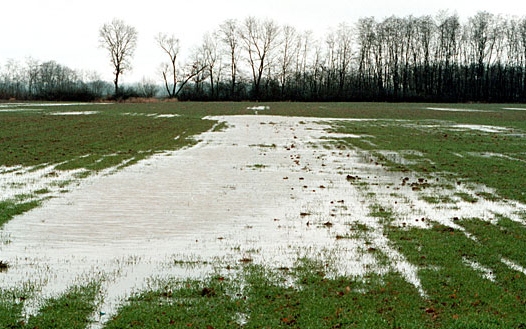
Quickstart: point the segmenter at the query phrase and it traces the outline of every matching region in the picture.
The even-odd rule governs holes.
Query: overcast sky
[[[181,56],[185,56],[191,47],[199,45],[205,32],[214,30],[227,19],[243,19],[249,16],[274,19],[278,23],[291,25],[300,30],[311,30],[321,35],[343,21],[353,25],[359,18],[373,16],[380,20],[391,15],[408,16],[435,15],[441,10],[459,14],[462,20],[481,11],[486,11],[495,14],[526,16],[526,2],[515,0],[443,0],[437,1],[407,0],[322,0],[269,0],[263,1],[241,0],[152,0],[144,1],[122,0],[97,0],[83,1],[61,0],[6,0],[1,4],[0,33],[0,65],[4,65],[9,57],[24,62],[26,57],[30,56],[40,61],[54,60],[73,69],[96,70],[104,80],[111,81],[112,69],[106,52],[98,47],[98,32],[101,26],[114,18],[118,18],[135,27],[139,34],[138,45],[133,62],[134,70],[122,76],[124,82],[139,81],[142,77],[157,79],[157,68],[165,56],[155,44],[154,36],[160,32],[173,33],[181,40]]]

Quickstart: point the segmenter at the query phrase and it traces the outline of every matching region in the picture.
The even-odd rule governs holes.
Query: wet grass
[[[88,155],[93,158],[77,164],[70,167],[83,167],[93,163],[94,158],[117,154],[122,159],[128,159],[132,157],[143,158],[158,150],[169,150],[187,145],[185,138],[211,128],[215,122],[203,118],[211,115],[252,114],[252,111],[245,109],[252,103],[206,103],[183,102],[177,103],[85,105],[62,107],[49,106],[40,108],[36,105],[32,106],[39,111],[0,112],[0,141],[4,147],[0,151],[1,165],[11,166],[17,164],[29,166],[45,163],[59,163]],[[452,120],[459,123],[502,125],[525,130],[526,111],[505,111],[499,110],[507,105],[451,105],[451,107],[477,108],[486,112],[451,112],[426,110],[429,104],[348,103],[347,103],[269,103],[270,109],[264,114],[318,117],[423,120]],[[58,111],[99,111],[91,115],[48,115]],[[357,126],[363,126],[361,131],[366,132],[368,127],[366,122],[357,122]],[[177,117],[157,117],[164,114],[177,115]],[[397,131],[385,132],[395,136],[400,135]],[[223,124],[219,124],[215,129],[224,129]],[[495,141],[490,139],[488,144],[493,145]]]
[[[105,328],[123,328],[135,326],[146,328],[187,327],[206,328],[396,328],[400,326],[407,328],[419,328],[429,321],[415,289],[396,274],[382,276],[372,275],[365,279],[356,279],[344,277],[329,278],[326,274],[327,267],[321,263],[304,260],[296,268],[287,270],[272,270],[254,265],[246,265],[242,274],[234,279],[215,275],[204,281],[166,282],[161,289],[138,295],[130,299],[130,303],[120,309],[119,313],[109,321]]]
[[[99,293],[100,284],[93,282],[83,286],[74,286],[62,295],[45,301],[43,306],[36,315],[31,315],[26,319],[22,314],[24,301],[34,292],[12,291],[1,291],[0,304],[0,328],[24,329],[28,328],[63,328],[82,329],[87,327],[92,321],[90,317],[96,309],[96,298]]]
[[[473,218],[461,218],[454,222],[466,230],[435,224],[429,229],[397,227],[393,223],[397,215],[392,209],[377,202],[371,191],[370,217],[377,218],[391,247],[416,266],[425,297],[395,269],[383,274],[369,273],[362,277],[332,277],[331,263],[326,260],[303,260],[290,269],[273,269],[241,261],[242,272],[227,276],[214,275],[202,280],[165,280],[155,289],[136,294],[110,319],[104,328],[188,328],[526,328],[526,296],[524,251],[526,247],[526,230],[523,224],[500,216],[492,223]],[[428,111],[429,104],[319,103],[273,103],[265,114],[280,115],[365,118],[376,120],[340,122],[334,125],[334,131],[363,136],[326,142],[322,145],[329,149],[360,149],[371,153],[375,160],[391,170],[417,172],[419,176],[430,180],[440,175],[440,184],[484,184],[494,189],[496,193],[480,192],[475,196],[460,191],[450,195],[469,203],[484,199],[510,198],[526,203],[524,167],[525,154],[526,111],[502,111],[504,105],[442,104],[435,107],[476,109],[482,112]],[[161,151],[177,149],[195,143],[192,136],[212,128],[216,122],[202,119],[207,115],[250,114],[249,103],[157,103],[153,104],[121,104],[68,107],[67,111],[101,111],[97,114],[74,116],[51,116],[46,112],[59,110],[54,108],[33,112],[0,112],[0,136],[2,165],[38,166],[45,164],[60,164],[57,170],[84,168],[83,178],[93,171],[132,163]],[[11,291],[0,291],[0,328],[85,328],[96,307],[98,284],[89,284],[47,301],[39,314],[23,321],[21,315],[23,302],[27,294]],[[38,201],[21,200],[0,202],[0,225],[16,215],[39,205]],[[342,244],[350,239],[365,240],[374,228],[353,220],[345,233],[335,236]],[[488,132],[455,128],[455,124],[479,124],[510,128],[504,132]],[[389,267],[389,259],[372,245],[363,245],[362,249]],[[432,195],[422,196],[430,203],[452,203],[450,196]],[[348,182],[367,191],[367,181],[348,176]],[[401,154],[406,161],[390,156],[385,151]],[[155,114],[177,114],[177,117],[156,117]],[[262,169],[266,165],[254,164],[253,169]],[[220,124],[213,128],[218,131],[227,127]],[[269,148],[276,145],[261,144],[255,146]],[[505,156],[485,156],[498,153]]]
[[[490,250],[492,255],[497,258],[505,258],[523,267],[526,267],[526,261],[524,258],[524,252],[526,249],[526,227],[521,223],[512,221],[507,218],[502,217],[495,223],[485,222],[475,219],[467,219],[462,221],[462,226],[476,237],[479,242],[484,245]]]
[[[494,126],[509,128],[508,130],[498,133],[456,128],[455,124],[464,124],[468,122],[465,115],[451,114],[442,116],[440,122],[428,120],[421,121],[407,120],[396,122],[386,120],[338,123],[335,132],[348,133],[362,135],[360,139],[346,139],[347,145],[372,152],[377,161],[395,170],[419,172],[427,176],[437,172],[449,181],[480,183],[492,188],[496,191],[496,196],[526,202],[526,193],[523,188],[526,184],[526,176],[522,174],[526,165],[523,159],[526,136],[526,121],[523,113],[511,112],[499,112],[506,120],[487,121],[496,119],[494,112],[477,112],[469,122],[473,124],[490,124]],[[411,161],[403,161],[385,154],[386,150],[401,154],[408,149],[422,154],[422,156],[411,156]],[[498,154],[503,156],[484,156],[484,154]]]
[[[20,299],[23,295],[19,291],[13,290],[6,290],[0,289],[0,328],[22,328],[23,322],[22,324],[21,314],[23,306]]]
[[[455,203],[455,201],[448,196],[440,195],[425,195],[420,197],[421,199],[426,201],[426,202],[434,204],[451,203]]]
[[[214,121],[203,120],[201,116],[189,114],[173,118],[146,116],[148,114],[157,114],[156,109],[144,106],[143,107],[116,105],[69,106],[68,111],[75,110],[84,111],[88,108],[101,111],[91,115],[48,115],[53,111],[57,111],[56,107],[49,107],[37,113],[17,112],[8,112],[0,113],[0,141],[3,146],[0,156],[3,165],[8,166],[18,165],[31,166],[42,164],[61,164],[58,169],[71,169],[82,168],[97,170],[107,168],[131,159],[135,162],[160,151],[177,149],[192,143],[192,136],[213,127]],[[129,113],[141,113],[146,115],[129,115]]]
[[[29,318],[25,327],[30,328],[76,328],[80,329],[85,328],[90,322],[89,318],[95,310],[96,306],[95,298],[98,295],[100,286],[96,283],[92,283],[86,286],[77,286],[73,287],[66,293],[58,297],[46,301],[44,306],[40,310],[38,314]]]
[[[159,152],[178,149],[196,143],[194,136],[212,128],[216,122],[211,120],[205,120],[202,116],[170,104],[150,105],[142,104],[114,104],[106,105],[94,104],[63,107],[59,106],[31,107],[37,111],[24,111],[0,112],[0,166],[12,167],[18,165],[38,168],[45,165],[55,165],[55,171],[70,170],[84,168],[83,172],[78,174],[79,179],[87,177],[92,173],[109,168],[130,165]],[[23,198],[19,197],[15,200],[5,200],[0,202],[0,226],[15,216],[40,205],[32,195]],[[70,112],[99,111],[89,115],[49,115],[58,111]],[[73,182],[72,179],[54,183],[60,188],[64,188]],[[38,199],[46,198],[45,189],[39,189]],[[161,114],[173,114],[177,117],[157,117]]]
[[[22,202],[22,203],[14,201],[2,201],[0,204],[0,227],[15,216],[23,213],[27,211],[40,205],[40,202],[36,201]]]
[[[499,243],[507,243],[511,240],[501,234],[498,226],[481,223],[477,220],[470,220],[463,223],[476,233],[477,241],[468,237],[461,231],[437,224],[430,229],[390,229],[389,234],[390,240],[407,258],[410,262],[419,266],[418,274],[424,290],[430,295],[425,304],[426,311],[436,327],[453,328],[521,328],[526,325],[525,296],[524,274],[512,269],[502,262],[502,254],[497,251]],[[518,246],[506,247],[500,246],[511,259],[519,261],[514,252],[507,251]],[[479,238],[487,235],[498,235],[493,241]],[[524,227],[518,227],[514,224],[514,228],[523,231]],[[472,267],[469,263],[477,264],[481,267]],[[511,225],[508,220],[504,225]],[[486,274],[485,269],[491,271]],[[524,241],[520,247],[524,247]]]

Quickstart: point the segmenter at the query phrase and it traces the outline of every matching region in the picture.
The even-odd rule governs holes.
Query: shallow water
[[[430,107],[425,108],[429,110],[439,111],[458,112],[488,112],[484,110],[471,109],[461,108],[444,108]]]
[[[112,174],[90,178],[68,193],[47,201],[45,205],[12,220],[1,229],[0,258],[10,264],[10,270],[1,274],[0,287],[5,288],[30,283],[45,297],[61,293],[71,285],[86,282],[87,278],[99,277],[104,279],[103,292],[104,301],[99,308],[106,316],[93,324],[96,328],[109,317],[123,300],[133,292],[146,287],[151,278],[176,277],[199,277],[213,270],[213,263],[224,271],[251,262],[276,268],[293,266],[295,261],[302,256],[333,259],[338,274],[361,276],[369,272],[397,271],[424,295],[414,266],[393,248],[383,234],[383,226],[378,219],[370,216],[371,206],[378,205],[392,209],[397,219],[392,225],[428,227],[431,220],[460,229],[453,218],[474,217],[492,221],[497,213],[518,217],[513,213],[526,209],[518,203],[478,201],[476,205],[457,199],[454,204],[431,204],[421,199],[421,195],[450,195],[456,191],[442,191],[440,187],[414,188],[420,177],[414,174],[390,172],[374,162],[368,154],[359,150],[313,147],[326,142],[328,125],[316,119],[254,115],[211,118],[229,123],[227,131],[203,133],[199,138],[202,142],[190,148],[158,155]],[[374,254],[366,251],[372,246],[393,260],[390,264],[379,263]],[[30,314],[38,310],[41,298],[26,301],[25,313]],[[353,226],[365,224],[371,230],[350,238]],[[457,191],[474,195],[473,187],[457,186]]]

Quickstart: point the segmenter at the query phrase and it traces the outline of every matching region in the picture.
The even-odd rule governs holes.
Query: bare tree
[[[373,49],[376,36],[375,31],[377,24],[373,17],[359,19],[357,26],[357,45],[359,50],[358,57],[358,78],[359,88],[362,93],[371,88],[371,83],[374,76],[374,62]]]
[[[454,70],[458,62],[458,55],[459,51],[458,47],[459,43],[461,25],[457,14],[450,15],[445,10],[439,13],[436,33],[437,33],[436,61],[439,69],[439,74],[443,76],[441,79],[443,87],[441,90],[441,94],[451,95],[454,92],[456,83],[454,83]]]
[[[468,26],[468,35],[471,46],[472,61],[476,64],[476,69],[474,72],[475,88],[475,97],[480,98],[486,90],[488,80],[486,76],[487,72],[487,66],[489,66],[491,57],[492,57],[496,40],[495,20],[495,16],[487,12],[478,12],[475,16],[469,19]]]
[[[99,42],[101,47],[107,50],[110,54],[111,62],[114,68],[114,76],[115,95],[117,96],[119,91],[118,86],[120,74],[121,76],[126,70],[131,69],[131,65],[130,61],[133,55],[137,45],[138,32],[135,28],[129,25],[126,25],[124,21],[115,18],[112,22],[104,24],[99,31]]]
[[[170,60],[169,64],[165,63],[161,65],[161,69],[165,85],[166,90],[168,93],[169,98],[176,98],[184,86],[193,78],[202,72],[206,67],[201,60],[195,60],[191,63],[185,64],[180,70],[177,65],[177,58],[180,50],[179,41],[175,36],[162,33],[159,33],[156,39],[157,42],[161,48],[168,56]],[[179,77],[183,77],[180,80]]]
[[[238,65],[239,53],[238,37],[239,33],[237,23],[237,21],[233,20],[227,20],[220,26],[219,33],[221,41],[225,44],[230,62],[230,75],[231,79],[230,96],[231,98],[235,98],[235,92],[238,69]]]
[[[159,89],[156,83],[151,79],[144,77],[143,77],[141,81],[138,85],[138,89],[142,97],[148,98],[152,98],[155,97]]]
[[[253,17],[248,17],[244,22],[241,32],[241,36],[245,49],[247,53],[253,79],[253,94],[257,100],[260,96],[260,87],[264,71],[269,66],[270,62],[271,54],[278,44],[278,37],[280,30],[279,26],[273,20],[267,20],[262,22]]]
[[[26,78],[26,74],[25,70],[18,61],[12,59],[8,59],[5,65],[5,70],[0,76],[0,84],[2,85],[0,88],[0,97],[10,98],[13,97],[18,99],[23,97],[25,93]]]
[[[336,34],[336,45],[337,49],[336,54],[336,64],[338,79],[338,96],[342,97],[345,84],[346,84],[352,57],[352,47],[351,28],[344,23],[340,23],[338,27]]]
[[[206,74],[209,80],[210,84],[210,95],[212,98],[217,96],[218,92],[218,86],[221,76],[221,65],[220,61],[221,59],[219,55],[218,50],[217,34],[215,32],[214,34],[206,33],[203,38],[203,43],[201,48],[203,63],[206,67]]]
[[[164,52],[168,55],[170,63],[162,65],[161,69],[166,90],[168,94],[169,98],[175,98],[177,85],[177,69],[176,64],[177,58],[180,48],[179,44],[179,40],[174,35],[170,35],[162,33],[159,33],[156,38],[158,44]],[[171,80],[169,83],[169,78]]]
[[[285,95],[286,84],[290,78],[293,67],[293,61],[298,58],[299,48],[300,46],[298,33],[294,27],[288,25],[283,27],[282,40],[279,58],[279,69],[277,73],[281,91],[281,95],[282,99]]]

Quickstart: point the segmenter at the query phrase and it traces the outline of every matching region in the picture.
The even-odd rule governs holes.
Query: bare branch
[[[118,96],[118,84],[120,75],[131,68],[131,64],[130,62],[136,48],[138,35],[137,30],[133,27],[125,24],[124,21],[115,18],[112,22],[104,24],[99,31],[99,43],[101,47],[109,52],[111,63],[114,68],[114,74],[115,96]]]

